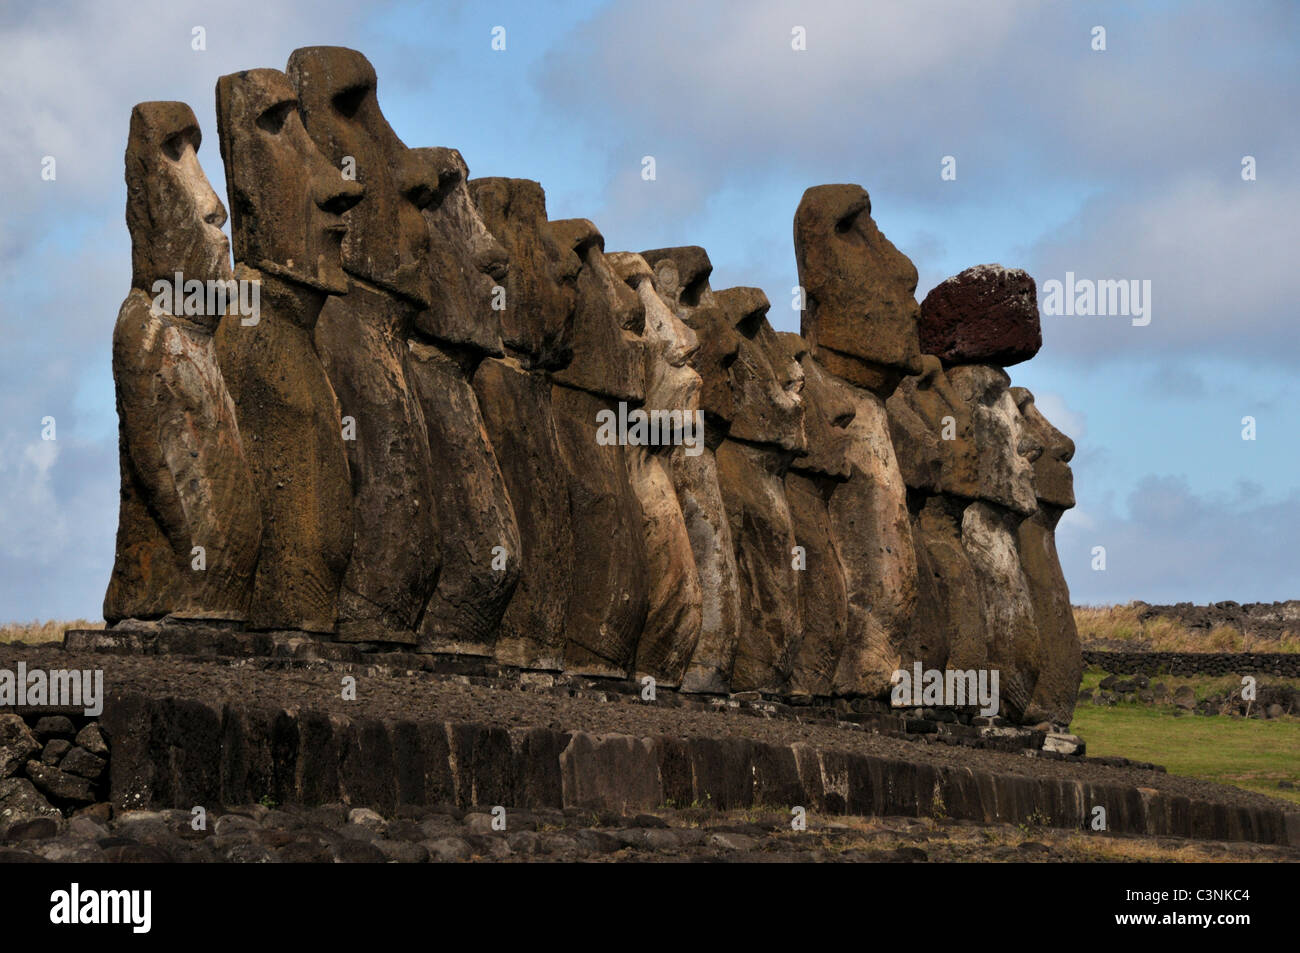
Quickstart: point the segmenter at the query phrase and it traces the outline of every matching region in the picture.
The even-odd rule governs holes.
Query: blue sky
[[[826,182],[860,182],[871,194],[877,224],[920,270],[919,297],[945,276],[987,261],[1027,269],[1039,282],[1076,276],[1152,280],[1152,324],[1133,328],[1126,317],[1044,317],[1044,351],[1009,372],[1076,443],[1077,508],[1062,521],[1058,542],[1075,602],[1278,600],[1300,596],[1292,553],[1300,526],[1300,340],[1294,304],[1300,193],[1300,6],[1287,3],[1167,3],[689,2],[363,3],[324,1],[198,3],[105,0],[0,10],[0,173],[0,272],[5,288],[0,313],[0,620],[98,615],[112,559],[118,473],[109,339],[131,273],[121,163],[131,105],[146,99],[181,99],[193,105],[206,138],[199,157],[219,194],[225,196],[213,114],[214,82],[223,72],[283,64],[294,47],[333,43],[361,49],[377,67],[381,107],[408,146],[457,146],[475,174],[536,178],[546,187],[551,218],[591,217],[613,250],[701,243],[715,261],[714,287],[754,284],[768,292],[777,329],[798,330],[791,218],[805,187]],[[1257,440],[1241,440],[1241,417],[1256,417]],[[57,440],[40,440],[42,417],[56,417]],[[1257,180],[1241,180],[1242,156],[1256,157]],[[1090,550],[1106,546],[1107,570],[1092,571]],[[957,179],[940,180],[944,155],[957,158]],[[792,27],[805,27],[807,50],[791,50]],[[45,155],[57,159],[56,181],[39,177]],[[644,155],[656,157],[656,181],[641,180]],[[492,27],[505,26],[506,50],[491,49]],[[1096,25],[1106,27],[1106,51],[1090,48]],[[191,49],[193,27],[206,29],[206,50]]]

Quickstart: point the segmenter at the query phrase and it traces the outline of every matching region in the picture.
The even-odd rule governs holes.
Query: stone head
[[[182,272],[185,279],[214,280],[231,278],[230,243],[221,229],[227,218],[226,209],[210,185],[196,157],[202,136],[190,106],[179,102],[147,102],[136,105],[132,111],[125,163],[127,194],[126,218],[132,241],[132,286],[149,292],[155,280],[174,281],[176,272]],[[214,326],[219,316],[204,316],[197,319]]]
[[[301,118],[311,138],[333,166],[337,177],[352,173],[365,190],[365,198],[348,213],[348,230],[343,247],[343,266],[348,273],[424,307],[429,303],[429,276],[426,259],[430,234],[420,210],[434,198],[438,185],[437,172],[427,158],[406,148],[385,119],[376,96],[376,72],[363,54],[343,47],[309,47],[293,51],[285,70],[298,94]]]
[[[1031,515],[1037,506],[1031,459],[1040,448],[1035,438],[1027,428],[1009,388],[1009,377],[1003,369],[987,365],[958,365],[947,370],[946,374],[955,394],[970,409],[977,456],[977,499],[998,504],[1023,516]]]
[[[552,375],[557,382],[608,397],[640,404],[645,398],[645,364],[644,347],[645,307],[636,293],[617,277],[605,256],[603,236],[588,219],[566,219],[549,223],[551,233],[559,247],[570,249],[581,263],[576,285],[577,297],[573,331],[573,358],[570,364]]]
[[[708,282],[712,267],[707,252],[697,245],[642,251],[641,256],[652,269],[656,290],[661,298],[694,333],[699,347],[690,361],[702,380],[700,407],[705,415],[709,431],[719,439],[728,432],[735,408],[729,370],[737,358],[741,342],[733,322],[718,306]]]
[[[502,287],[509,270],[509,257],[503,245],[490,233],[469,191],[467,166],[459,151],[451,148],[426,148],[409,150],[436,170],[437,188],[432,200],[422,210],[429,232],[428,266],[431,291],[430,307],[418,315],[414,324],[421,333],[438,340],[470,347],[484,354],[499,356],[503,353],[499,312],[493,308],[494,288]]]
[[[869,194],[859,185],[821,185],[806,190],[794,218],[794,242],[800,283],[805,295],[801,331],[824,369],[887,398],[903,376],[919,372],[918,316],[919,307],[914,296],[918,278],[915,266],[880,231],[872,219]]]
[[[348,285],[340,263],[341,245],[348,228],[343,215],[359,201],[364,191],[357,182],[345,180],[314,144],[300,120],[296,93],[284,73],[270,69],[259,69],[221,76],[216,87],[218,131],[232,213],[232,229],[236,261],[323,293],[345,293]]]
[[[700,349],[695,332],[683,322],[662,299],[655,289],[654,274],[642,256],[628,252],[610,253],[606,258],[616,275],[637,293],[645,309],[645,408],[649,410],[692,412],[700,409],[701,377],[690,364]]]
[[[801,394],[804,411],[804,423],[808,454],[797,461],[796,467],[802,471],[838,478],[848,478],[852,470],[847,457],[850,441],[847,428],[857,414],[855,408],[844,393],[844,383],[832,379],[820,368],[803,338],[791,331],[777,335],[802,370],[804,385]]]
[[[1072,508],[1075,504],[1072,469],[1069,464],[1075,452],[1074,441],[1052,425],[1038,409],[1032,393],[1023,387],[1013,387],[1009,390],[1019,409],[1029,441],[1036,493],[1039,502],[1064,509]],[[1040,450],[1034,453],[1035,444]]]
[[[547,220],[544,190],[536,181],[510,178],[481,178],[468,181],[470,194],[489,233],[501,244],[510,262],[503,286],[506,291],[504,309],[499,312],[503,344],[528,367],[556,370],[568,364],[573,356],[573,329],[577,297],[575,285],[583,264],[573,250],[556,240]]]
[[[804,410],[801,394],[804,382],[802,369],[767,321],[768,299],[759,288],[737,287],[714,292],[714,300],[739,336],[738,356],[727,370],[734,404],[730,438],[756,444],[773,446],[797,454],[805,453]]]
[[[680,316],[683,311],[713,305],[712,292],[708,282],[712,269],[711,261],[705,249],[699,246],[681,246],[644,251],[640,255],[654,271],[656,287],[660,295]]]

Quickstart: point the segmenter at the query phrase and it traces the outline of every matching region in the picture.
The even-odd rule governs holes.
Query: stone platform
[[[721,810],[766,809],[788,814],[798,807],[819,815],[942,817],[979,824],[1022,824],[1088,832],[1097,807],[1105,808],[1107,832],[1300,846],[1300,811],[1286,802],[1116,759],[1056,755],[1033,748],[968,747],[939,732],[888,731],[868,719],[824,718],[820,707],[783,705],[763,699],[697,698],[661,691],[652,703],[629,691],[544,673],[478,674],[435,672],[439,660],[423,656],[410,668],[381,652],[362,661],[295,657],[284,640],[267,639],[274,650],[261,655],[138,655],[139,640],[69,633],[68,648],[0,646],[0,667],[102,668],[108,697],[98,723],[110,747],[107,793],[113,811],[268,803],[306,806],[335,803],[392,814],[406,806],[450,805],[464,811],[586,809],[630,814],[686,804]],[[293,652],[329,654],[337,649],[303,645]],[[354,679],[355,699],[344,698],[346,679]],[[951,729],[995,729],[956,722]]]

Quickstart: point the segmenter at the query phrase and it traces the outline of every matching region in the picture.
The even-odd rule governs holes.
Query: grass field
[[[0,623],[0,643],[23,642],[29,644],[44,642],[62,641],[64,632],[67,628],[101,629],[105,627],[105,622],[80,619],[72,621],[61,621],[51,620],[43,622],[38,620],[30,623]]]
[[[1149,646],[1149,651],[1184,652],[1274,652],[1300,653],[1300,632],[1289,628],[1275,638],[1247,637],[1239,629],[1226,625],[1217,627],[1208,632],[1191,628],[1172,618],[1158,616],[1143,622],[1138,619],[1139,608],[1131,605],[1100,607],[1074,606],[1073,612],[1080,639],[1086,645],[1095,640],[1111,640],[1140,643]]]
[[[1172,707],[1121,703],[1114,706],[1096,706],[1082,702],[1077,708],[1070,730],[1085,739],[1089,756],[1118,756],[1165,765],[1170,773],[1208,779],[1300,803],[1300,788],[1279,789],[1277,781],[1288,780],[1300,786],[1300,718],[1289,716],[1267,720],[1190,715],[1175,718]]]

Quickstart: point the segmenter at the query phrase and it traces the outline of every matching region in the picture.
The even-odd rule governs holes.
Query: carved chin
[[[330,259],[323,255],[318,257],[315,282],[315,286],[331,294],[346,294],[348,289],[348,280],[346,274],[337,258]]]

